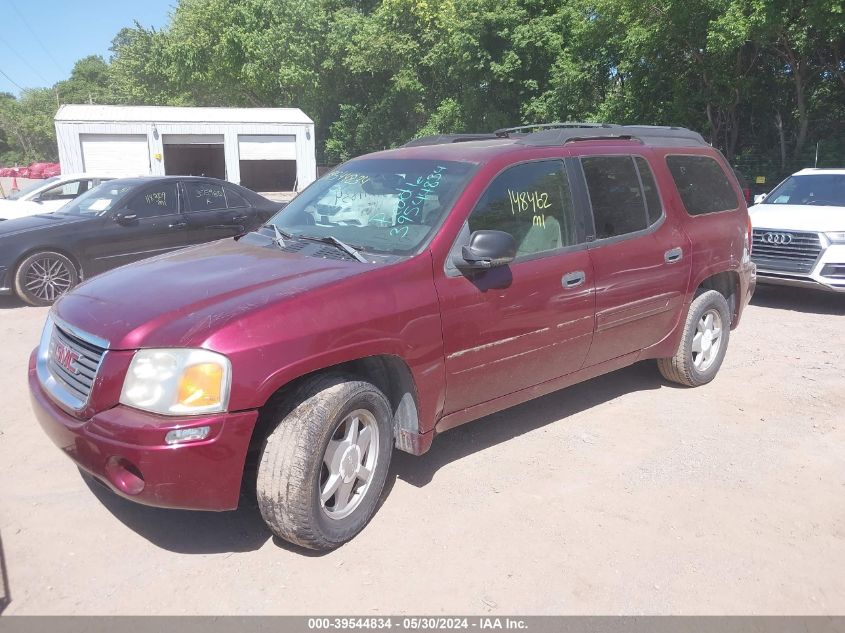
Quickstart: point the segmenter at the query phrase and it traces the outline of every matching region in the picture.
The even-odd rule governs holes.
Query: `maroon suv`
[[[755,269],[750,260],[749,217],[731,166],[696,133],[677,128],[583,125],[500,132],[498,138],[437,137],[352,160],[314,183],[260,230],[237,238],[183,250],[106,273],[79,286],[54,305],[28,369],[34,411],[47,433],[78,465],[124,497],[154,506],[226,511],[237,507],[246,465],[257,465],[257,500],[270,530],[283,538],[316,550],[337,547],[361,530],[376,510],[394,447],[418,455],[426,452],[439,432],[643,359],[656,358],[664,378],[693,387],[712,381],[724,358],[730,335],[754,289]]]

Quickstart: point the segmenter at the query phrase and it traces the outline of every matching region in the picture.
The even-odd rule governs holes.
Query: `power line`
[[[35,40],[60,71],[63,73],[65,72],[61,65],[45,46],[22,13],[16,6],[13,0],[9,0],[9,3],[20,18],[23,23],[32,35]]]
[[[1,68],[0,70],[0,74],[4,77],[11,83],[19,89],[19,90],[24,91],[25,89],[16,82],[9,77]]]
[[[50,83],[48,79],[29,63],[29,61],[16,50],[12,47],[10,43],[0,37],[0,42],[2,42],[6,47],[9,50],[17,57],[36,75],[47,85]]]

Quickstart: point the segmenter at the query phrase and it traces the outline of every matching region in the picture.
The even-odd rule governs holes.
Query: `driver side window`
[[[563,161],[558,160],[546,160],[520,164],[509,168],[496,177],[488,187],[468,218],[469,231],[474,232],[480,230],[496,230],[511,233],[517,245],[517,259],[541,253],[550,252],[577,244],[573,205],[568,179]]]
[[[145,189],[134,197],[127,207],[140,218],[145,218],[175,214],[179,213],[179,206],[177,190],[177,182],[165,182]]]

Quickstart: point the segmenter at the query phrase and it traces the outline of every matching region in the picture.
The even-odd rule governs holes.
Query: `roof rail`
[[[532,124],[520,126],[499,129],[494,132],[497,137],[508,137],[513,133],[522,133],[536,130],[557,129],[563,128],[567,129],[576,128],[606,128],[619,127],[610,124],[600,123],[576,122],[553,122],[555,123]]]
[[[552,146],[584,141],[598,140],[635,141],[645,145],[654,145],[674,147],[710,146],[699,133],[682,127],[637,125],[624,125],[604,123],[564,122],[535,124],[499,129],[492,133],[471,133],[430,135],[411,140],[401,147],[409,147],[445,144],[471,141],[490,140],[510,138],[520,144],[531,146]]]
[[[603,124],[597,125],[592,124],[581,127],[556,127],[529,134],[521,138],[519,142],[527,145],[538,146],[547,146],[560,145],[572,142],[592,140],[635,140],[647,145],[656,145],[677,147],[710,146],[699,133],[681,127]]]
[[[444,134],[424,136],[419,138],[414,139],[402,145],[402,147],[409,147],[444,144],[482,140],[488,140],[500,138],[496,134],[484,133],[464,133],[460,134]]]

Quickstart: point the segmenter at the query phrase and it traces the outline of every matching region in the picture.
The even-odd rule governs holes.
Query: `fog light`
[[[210,426],[203,426],[201,427],[197,427],[173,430],[166,434],[165,441],[169,445],[188,442],[199,441],[205,439],[208,435],[210,431]]]

